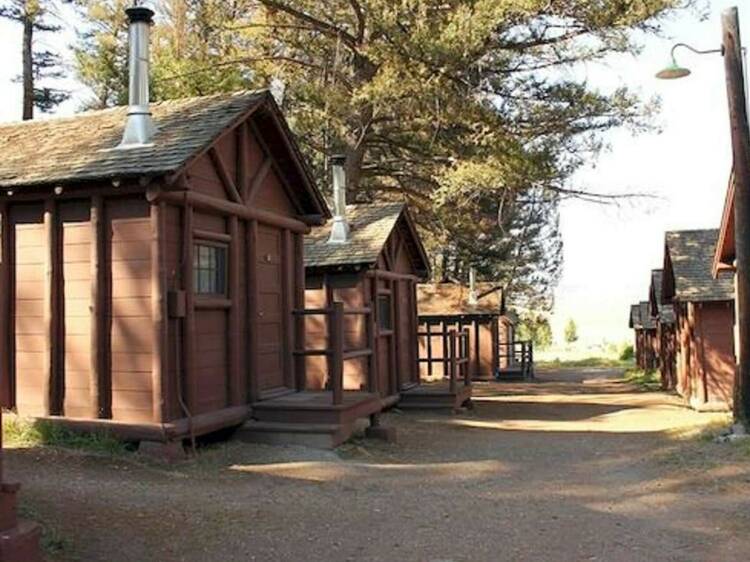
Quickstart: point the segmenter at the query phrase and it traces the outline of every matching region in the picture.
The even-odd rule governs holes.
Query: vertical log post
[[[11,288],[10,239],[11,233],[8,206],[6,202],[0,202],[0,406],[10,408],[14,406],[12,376],[11,339],[11,309],[10,302],[13,297]]]
[[[377,367],[376,356],[376,328],[374,318],[374,308],[376,304],[375,302],[371,302],[369,312],[365,317],[367,344],[371,352],[367,359],[368,363],[368,377],[367,384],[368,392],[374,393],[377,392],[375,373]]]
[[[294,234],[295,258],[295,299],[294,308],[298,310],[304,310],[305,306],[305,281],[304,258],[304,247],[303,236],[300,234]],[[296,314],[294,320],[294,338],[293,349],[303,350],[305,347],[305,316],[302,314]],[[306,359],[304,355],[295,355],[295,363],[294,367],[296,380],[295,387],[297,391],[304,391],[306,388]]]
[[[329,334],[331,359],[330,363],[331,367],[330,375],[333,400],[333,405],[339,405],[343,403],[343,371],[344,349],[344,318],[343,303],[337,302],[332,304],[332,310],[330,316],[330,323]]]
[[[465,330],[465,352],[464,356],[466,360],[465,366],[464,379],[464,386],[471,386],[472,380],[470,365],[470,355],[469,351],[470,347],[470,332],[467,327]],[[474,325],[476,327],[479,325],[476,322]]]
[[[293,249],[291,243],[291,232],[287,229],[283,229],[281,238],[282,294],[282,316],[281,320],[282,328],[283,369],[285,385],[295,387],[294,365],[293,361],[294,339],[293,317],[294,301],[294,278]]]
[[[183,210],[183,256],[181,276],[183,288],[185,292],[185,310],[184,327],[182,335],[183,364],[184,378],[181,382],[184,389],[185,400],[189,410],[193,410],[197,404],[197,378],[195,366],[195,317],[194,266],[194,252],[193,233],[194,211],[192,205],[186,204]]]
[[[498,377],[500,366],[499,360],[500,361],[499,355],[500,351],[499,332],[499,317],[492,317],[491,324],[492,354],[492,370],[491,377]]]
[[[441,320],[442,348],[442,357],[443,373],[443,377],[450,376],[449,370],[450,366],[449,348],[450,344],[449,335],[449,331],[447,323],[445,320]]]
[[[433,376],[433,365],[432,340],[431,323],[428,319],[425,323],[426,327],[427,336],[426,343],[428,374],[428,378],[431,380]]]
[[[164,241],[165,203],[161,202],[152,204],[150,212],[151,234],[151,296],[153,331],[152,376],[152,422],[161,423],[166,419],[167,395],[166,375],[167,371],[166,365],[168,344],[167,339],[166,258],[164,248]]]
[[[45,256],[45,283],[43,319],[45,328],[44,361],[46,373],[42,381],[42,406],[44,415],[56,415],[61,413],[58,401],[58,391],[59,362],[57,354],[60,341],[59,278],[59,266],[60,256],[58,250],[59,241],[57,207],[55,201],[47,198],[44,205],[44,215],[43,222],[46,251]]]
[[[241,353],[241,347],[243,343],[240,339],[240,319],[241,311],[240,307],[242,302],[240,291],[241,260],[240,255],[239,230],[239,221],[237,215],[231,215],[228,220],[229,234],[231,238],[229,245],[229,297],[231,301],[231,308],[229,309],[228,328],[230,336],[228,340],[229,352],[228,364],[229,368],[229,404],[233,406],[241,405],[245,402],[245,398],[242,394]]]
[[[750,421],[750,129],[748,123],[738,10],[734,7],[722,12],[722,19],[724,58],[731,133],[735,184],[734,219],[736,260],[737,325],[739,342],[738,351],[738,366],[734,389],[734,414],[735,420],[747,426]]]
[[[451,393],[455,393],[457,389],[457,380],[456,382],[458,364],[457,363],[457,333],[455,329],[451,329],[448,333],[449,351],[449,389]]]
[[[257,267],[258,260],[257,255],[258,225],[257,220],[250,220],[248,224],[247,260],[248,276],[247,296],[248,300],[248,373],[250,402],[257,401],[260,397],[258,349],[258,290]]]
[[[108,386],[105,380],[107,363],[105,323],[106,281],[104,259],[105,244],[104,235],[103,199],[101,195],[94,195],[91,200],[90,217],[90,275],[91,279],[90,290],[90,357],[89,394],[90,418],[102,418],[107,417],[109,400],[106,391]]]

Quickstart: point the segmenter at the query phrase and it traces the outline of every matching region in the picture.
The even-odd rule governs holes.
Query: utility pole
[[[735,281],[736,285],[738,342],[737,356],[738,364],[734,389],[734,420],[748,428],[750,420],[750,129],[748,122],[741,41],[739,24],[738,9],[734,7],[726,10],[722,13],[722,37],[730,122],[735,185],[734,214],[736,273]]]

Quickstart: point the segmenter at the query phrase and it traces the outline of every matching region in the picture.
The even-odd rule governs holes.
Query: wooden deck
[[[361,391],[344,391],[341,404],[334,404],[333,391],[301,391],[286,394],[266,400],[252,403],[252,417],[239,431],[239,437],[248,441],[278,444],[298,444],[322,448],[333,448],[350,438],[356,428],[356,422],[378,413],[383,409],[383,403],[377,394]]]
[[[404,409],[443,409],[457,412],[460,408],[471,406],[472,386],[459,381],[452,391],[450,387],[450,381],[445,381],[426,382],[401,392],[401,399],[397,407]]]

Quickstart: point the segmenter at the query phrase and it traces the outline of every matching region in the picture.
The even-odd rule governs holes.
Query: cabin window
[[[378,318],[379,328],[382,330],[392,330],[391,298],[390,295],[378,295]]]
[[[200,242],[195,244],[194,249],[194,286],[196,294],[213,295],[226,295],[227,265],[227,247],[222,245]]]

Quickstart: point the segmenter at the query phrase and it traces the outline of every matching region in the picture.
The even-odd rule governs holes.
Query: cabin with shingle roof
[[[350,314],[346,316],[344,329],[346,349],[363,348],[370,352],[349,359],[344,366],[344,387],[351,390],[370,390],[378,393],[385,406],[393,405],[420,385],[417,349],[417,283],[429,277],[429,262],[408,207],[402,203],[384,203],[344,205],[335,215],[347,224],[348,231],[343,242],[332,237],[336,219],[314,229],[305,238],[306,303],[307,309],[326,308],[337,302],[343,303],[347,309],[368,311],[363,315]],[[325,357],[306,357],[306,384],[313,388],[324,388],[330,384]],[[330,327],[312,317],[308,317],[306,327],[307,347],[319,347],[330,335]]]
[[[666,232],[662,289],[662,302],[673,304],[675,320],[676,390],[692,407],[703,410],[730,409],[732,404],[735,369],[734,338],[734,294],[732,273],[727,271],[719,272],[717,277],[713,277],[713,266],[719,232],[717,229]]]
[[[107,429],[130,439],[165,441],[236,425],[263,412],[270,399],[300,390],[293,353],[303,332],[292,310],[304,307],[303,236],[331,215],[271,94],[257,91],[169,101],[150,105],[155,132],[147,145],[120,146],[128,109],[118,108],[83,113],[75,117],[0,125],[0,208],[2,252],[0,275],[0,384],[3,404],[21,415],[64,422],[76,428]]]
[[[666,390],[674,389],[676,384],[675,357],[675,326],[673,305],[664,302],[662,296],[663,270],[656,269],[651,271],[651,282],[649,290],[649,313],[654,320],[656,328],[655,341],[655,349],[657,357],[657,363],[660,373],[662,388]]]
[[[635,336],[635,361],[637,366],[642,369],[647,370],[655,369],[657,363],[656,359],[657,355],[655,349],[656,335],[656,324],[650,312],[648,301],[642,301],[631,306],[629,323],[629,327],[634,330]]]

